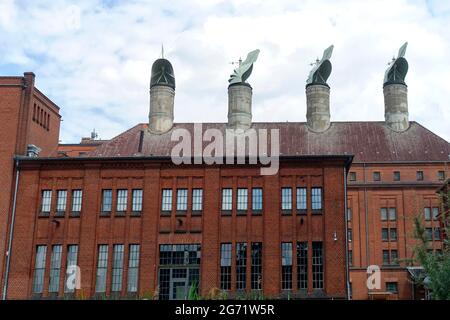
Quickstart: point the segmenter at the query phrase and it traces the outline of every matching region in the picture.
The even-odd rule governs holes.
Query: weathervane
[[[260,51],[261,50],[257,49],[253,51],[251,51],[247,56],[243,63],[241,58],[236,62],[231,62],[232,65],[238,64],[238,68],[234,69],[233,73],[230,77],[229,82],[231,86],[231,84],[240,83],[245,83],[252,71],[254,62],[257,60]]]

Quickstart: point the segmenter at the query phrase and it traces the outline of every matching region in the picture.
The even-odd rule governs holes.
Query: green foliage
[[[187,299],[190,300],[200,300],[200,297],[198,293],[198,282],[196,281],[194,281],[191,285],[189,289],[188,295]]]
[[[424,268],[425,274],[422,278],[416,280],[418,283],[423,285],[430,290],[432,299],[441,300],[450,300],[450,248],[448,238],[444,240],[442,253],[440,254],[433,251],[430,241],[427,237],[425,228],[422,222],[422,216],[421,214],[414,218],[414,235],[418,242],[414,248],[414,262],[418,263]],[[448,213],[444,209],[449,207],[450,203],[450,193],[446,194],[441,194],[441,211],[442,213],[440,217],[444,223],[444,230],[445,234],[449,235],[450,229],[445,221],[448,221]]]

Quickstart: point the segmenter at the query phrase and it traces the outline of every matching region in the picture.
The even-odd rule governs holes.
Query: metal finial
[[[161,58],[165,59],[164,58],[164,51],[163,42],[161,45]]]

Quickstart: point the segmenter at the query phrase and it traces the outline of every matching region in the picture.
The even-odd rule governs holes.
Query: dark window
[[[387,228],[382,228],[382,240],[385,241],[389,241],[389,229]]]
[[[127,291],[131,293],[133,293],[137,292],[138,288],[139,265],[140,259],[140,245],[138,244],[131,244],[129,247],[129,252],[128,275],[128,280]]]
[[[391,228],[389,229],[390,231],[390,241],[397,241],[397,229],[395,228]]]
[[[162,192],[162,211],[171,211],[172,209],[172,189],[163,189]]]
[[[132,211],[135,212],[140,212],[142,211],[143,195],[143,190],[141,189],[133,189],[132,192]]]
[[[353,240],[352,237],[352,230],[350,227],[347,231],[348,236],[347,237],[349,242],[351,242]]]
[[[220,285],[222,290],[230,290],[231,288],[231,278],[232,248],[232,244],[230,243],[222,243],[221,246],[221,283]]]
[[[282,199],[281,205],[281,209],[284,210],[292,210],[292,188],[288,187],[283,187],[281,190],[281,201]]]
[[[440,233],[440,229],[439,227],[435,227],[434,230],[434,240],[440,240],[441,238]]]
[[[187,211],[188,192],[188,190],[186,189],[177,189],[177,205],[176,210],[179,211]]]
[[[45,270],[46,258],[47,246],[43,245],[38,245],[36,248],[35,266],[34,270],[33,283],[32,292],[35,293],[43,293],[44,279]]]
[[[237,210],[240,211],[246,211],[248,207],[248,189],[244,188],[238,188],[237,191]]]
[[[282,274],[281,281],[282,289],[285,290],[291,290],[292,288],[292,243],[288,242],[284,242],[281,244],[282,262]]]
[[[230,211],[232,210],[233,200],[232,193],[232,189],[230,188],[226,188],[222,189],[222,210],[225,211]]]
[[[125,246],[121,244],[117,244],[113,246],[113,259],[112,272],[111,291],[114,292],[120,292],[122,288],[123,268],[124,247]]]
[[[318,210],[322,210],[322,188],[320,187],[313,187],[311,190],[311,203],[312,209],[313,211]]]
[[[256,242],[251,244],[251,289],[254,290],[261,290],[262,288],[262,243],[260,242]]]
[[[389,265],[390,263],[390,257],[389,250],[383,250],[383,265]]]
[[[307,289],[308,287],[308,246],[307,242],[297,242],[297,285],[298,289]]]
[[[393,176],[393,180],[396,181],[400,181],[401,177],[400,176],[400,172],[398,171],[394,171]]]
[[[121,189],[117,190],[117,206],[116,208],[118,212],[123,212],[127,211],[127,200],[128,190],[124,189]]]
[[[78,249],[78,245],[68,245],[67,249],[66,268],[65,288],[64,291],[66,293],[73,293],[76,287],[77,281],[77,276],[79,277],[80,275],[75,273],[78,272],[77,265]],[[71,280],[72,278],[72,282],[69,283],[69,276]],[[72,276],[75,274],[75,277]]]
[[[56,211],[59,212],[64,212],[66,211],[67,197],[67,190],[58,190],[57,193],[57,202]]]
[[[391,260],[390,259],[391,264],[396,265],[398,264],[398,251],[396,250],[391,250],[390,254],[391,254],[390,258]]]
[[[102,192],[102,212],[111,212],[112,208],[112,190],[110,189],[104,189]]]
[[[303,211],[307,210],[307,188],[303,187],[299,187],[301,188],[297,188],[297,210],[303,210]]]
[[[398,293],[398,283],[396,282],[386,282],[386,291],[390,292],[395,294]]]
[[[197,244],[179,244],[175,245],[169,244],[160,244],[160,266],[179,265],[199,265],[200,263],[201,246]]]
[[[95,291],[98,293],[102,293],[106,292],[106,279],[107,275],[108,257],[108,245],[99,245],[98,248],[98,258],[97,265],[96,282],[96,286]]]
[[[192,211],[202,211],[203,195],[203,189],[193,189],[192,192]]]
[[[424,175],[423,171],[417,171],[416,173],[416,177],[417,181],[423,181],[424,179]]]
[[[258,212],[258,211],[262,211],[263,205],[263,192],[262,188],[253,188],[252,191],[252,210]]]
[[[352,181],[356,181],[356,172],[350,172],[349,175],[349,180]]]
[[[445,171],[438,171],[437,176],[438,176],[438,180],[442,181],[445,180]]]
[[[236,246],[236,289],[239,290],[245,290],[246,288],[246,277],[247,255],[247,244],[245,243],[237,243]]]
[[[381,179],[381,173],[377,171],[375,172],[373,172],[373,181],[380,181]]]
[[[42,192],[41,211],[41,212],[45,213],[49,213],[51,209],[51,205],[52,191],[50,190],[43,190]]]
[[[79,212],[81,211],[82,203],[82,197],[83,193],[82,190],[73,190],[72,193],[72,212]]]
[[[313,289],[323,289],[324,277],[323,261],[323,257],[322,242],[313,242],[312,245],[312,267],[313,285]]]
[[[48,288],[49,293],[55,293],[59,292],[60,273],[61,269],[61,264],[62,246],[60,245],[53,245],[52,249],[52,253],[50,265],[49,290]]]
[[[433,233],[433,229],[431,228],[426,228],[425,231],[425,236],[427,240],[431,241],[432,239]]]
[[[352,250],[349,250],[348,253],[348,260],[349,266],[353,266],[353,255]]]

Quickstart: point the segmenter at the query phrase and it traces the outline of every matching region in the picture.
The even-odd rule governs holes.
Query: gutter
[[[6,266],[4,278],[4,284],[2,292],[2,300],[6,300],[7,294],[9,271],[10,267],[10,263],[12,252],[12,244],[14,228],[16,208],[17,194],[18,190],[20,170],[19,167],[19,160],[16,160],[16,176],[14,194],[13,199],[13,203],[11,221],[9,233],[8,246],[6,253]]]
[[[344,167],[344,211],[345,233],[345,250],[346,254],[345,258],[346,264],[345,262],[346,269],[345,267],[346,279],[346,290],[347,300],[350,300],[350,289],[349,268],[349,255],[348,234],[348,223],[347,214],[348,216],[347,207],[347,173],[348,169],[347,171]]]

